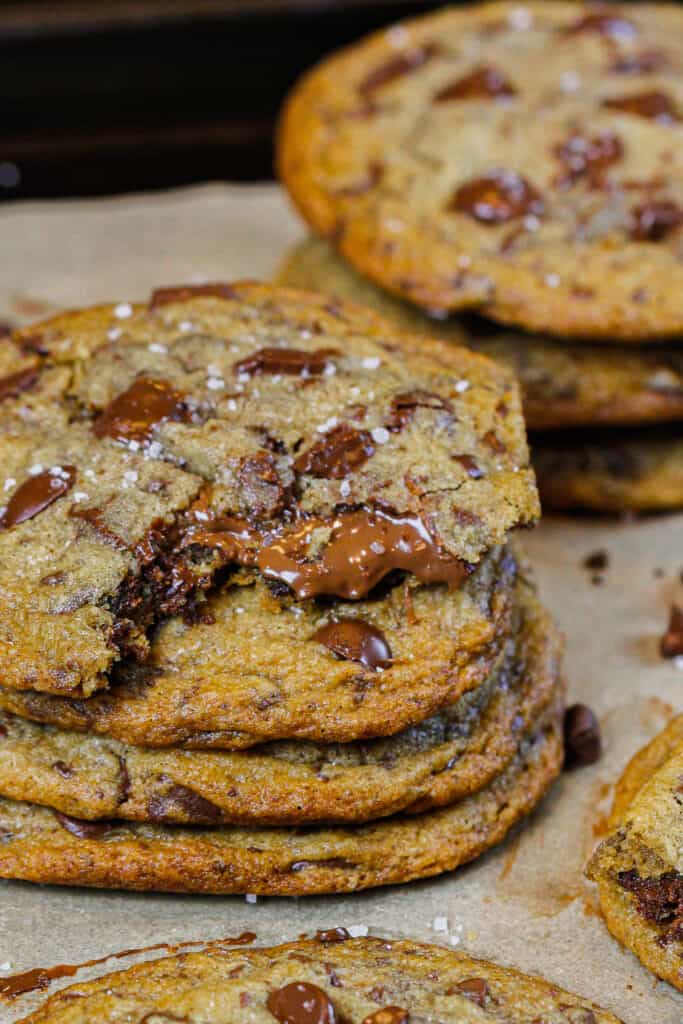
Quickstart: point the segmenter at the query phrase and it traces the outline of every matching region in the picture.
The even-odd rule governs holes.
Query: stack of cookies
[[[477,857],[534,808],[558,772],[562,761],[560,643],[511,535],[535,519],[539,508],[516,384],[509,371],[465,349],[404,335],[373,313],[305,293],[248,283],[159,290],[146,305],[119,304],[64,314],[2,342],[0,389],[0,658],[0,876],[34,881],[167,891],[299,894],[351,890],[435,874]]]
[[[449,8],[390,28],[323,62],[302,80],[287,104],[281,124],[279,166],[281,177],[307,222],[322,239],[306,243],[289,258],[280,279],[366,302],[404,326],[467,345],[511,365],[520,378],[542,503],[547,509],[648,510],[683,507],[683,234],[683,64],[678,41],[683,33],[683,12],[674,5],[531,3]]]

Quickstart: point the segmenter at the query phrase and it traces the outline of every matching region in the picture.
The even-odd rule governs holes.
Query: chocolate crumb
[[[609,553],[604,549],[600,549],[591,553],[584,559],[583,564],[584,568],[591,570],[600,571],[607,569],[609,566]]]
[[[598,761],[602,753],[602,743],[600,725],[593,711],[587,706],[583,704],[574,704],[565,711],[564,722],[565,768],[572,768],[592,765]]]
[[[668,659],[672,659],[683,655],[683,608],[676,604],[672,604],[670,611],[670,616],[667,630],[660,642],[660,652],[662,657]]]

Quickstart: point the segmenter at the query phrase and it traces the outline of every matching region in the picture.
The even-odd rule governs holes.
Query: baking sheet
[[[40,887],[0,881],[0,976],[57,963],[78,963],[118,951],[157,943],[220,938],[247,929],[257,932],[259,943],[271,943],[337,925],[452,945],[544,976],[611,1009],[629,1024],[679,1024],[683,1019],[683,998],[654,978],[612,940],[597,914],[594,888],[582,878],[582,868],[603,828],[613,782],[629,757],[683,707],[683,670],[659,658],[658,646],[672,600],[683,600],[683,516],[669,516],[628,524],[606,521],[548,520],[525,539],[545,597],[567,634],[567,670],[571,699],[590,703],[601,719],[607,752],[598,765],[564,776],[539,811],[502,846],[473,865],[440,879],[349,896],[305,899],[259,899],[255,905],[235,897],[176,897]],[[59,308],[98,301],[144,298],[154,286],[206,280],[270,276],[287,247],[304,233],[276,186],[208,185],[176,192],[108,200],[0,205],[0,319],[26,322]],[[611,561],[599,587],[581,563],[586,555],[604,547]],[[43,997],[27,996],[0,1010],[2,1024],[28,1013]],[[133,958],[77,973],[78,980],[127,966]],[[446,917],[448,932],[433,930],[436,919]]]

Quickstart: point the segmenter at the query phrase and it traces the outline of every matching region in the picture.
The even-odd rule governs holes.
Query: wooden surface
[[[299,74],[326,53],[398,18],[429,9],[436,4],[403,0],[346,0],[342,3],[311,0],[109,0],[12,3],[0,7],[0,199],[103,194],[165,187],[214,179],[253,180],[272,176],[272,140],[275,118],[283,96]]]

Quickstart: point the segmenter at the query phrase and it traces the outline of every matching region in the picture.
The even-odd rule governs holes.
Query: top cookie
[[[316,938],[271,948],[229,949],[229,941],[212,943],[202,952],[163,958],[69,988],[53,996],[23,1024],[84,1024],[96,1020],[158,1024],[168,1021],[220,1024],[230,1021],[247,1021],[259,1024],[391,1024],[437,1020],[447,1024],[531,1024],[619,1024],[618,1019],[591,1002],[575,996],[542,979],[436,946],[375,938],[351,939],[344,928],[331,928],[317,933]]]
[[[315,229],[333,238],[345,257],[379,284],[427,309],[448,310],[477,307],[503,322],[566,336],[646,341],[683,332],[681,233],[683,222],[683,56],[677,42],[683,31],[683,11],[668,5],[591,6],[535,2],[522,6],[504,3],[445,9],[380,32],[323,62],[302,80],[284,107],[278,168],[297,205]]]
[[[0,493],[4,494],[0,535],[0,646],[5,686],[86,695],[107,682],[107,672],[121,655],[146,656],[148,626],[171,614],[202,617],[202,593],[225,566],[263,577],[274,590],[304,600],[322,595],[363,598],[390,572],[400,571],[421,582],[459,585],[475,564],[516,525],[534,518],[538,510],[517,389],[510,375],[487,360],[436,342],[418,345],[373,314],[304,293],[251,284],[162,290],[145,307],[123,304],[65,314],[15,336],[18,362],[0,383]],[[27,351],[39,361],[25,363]]]

